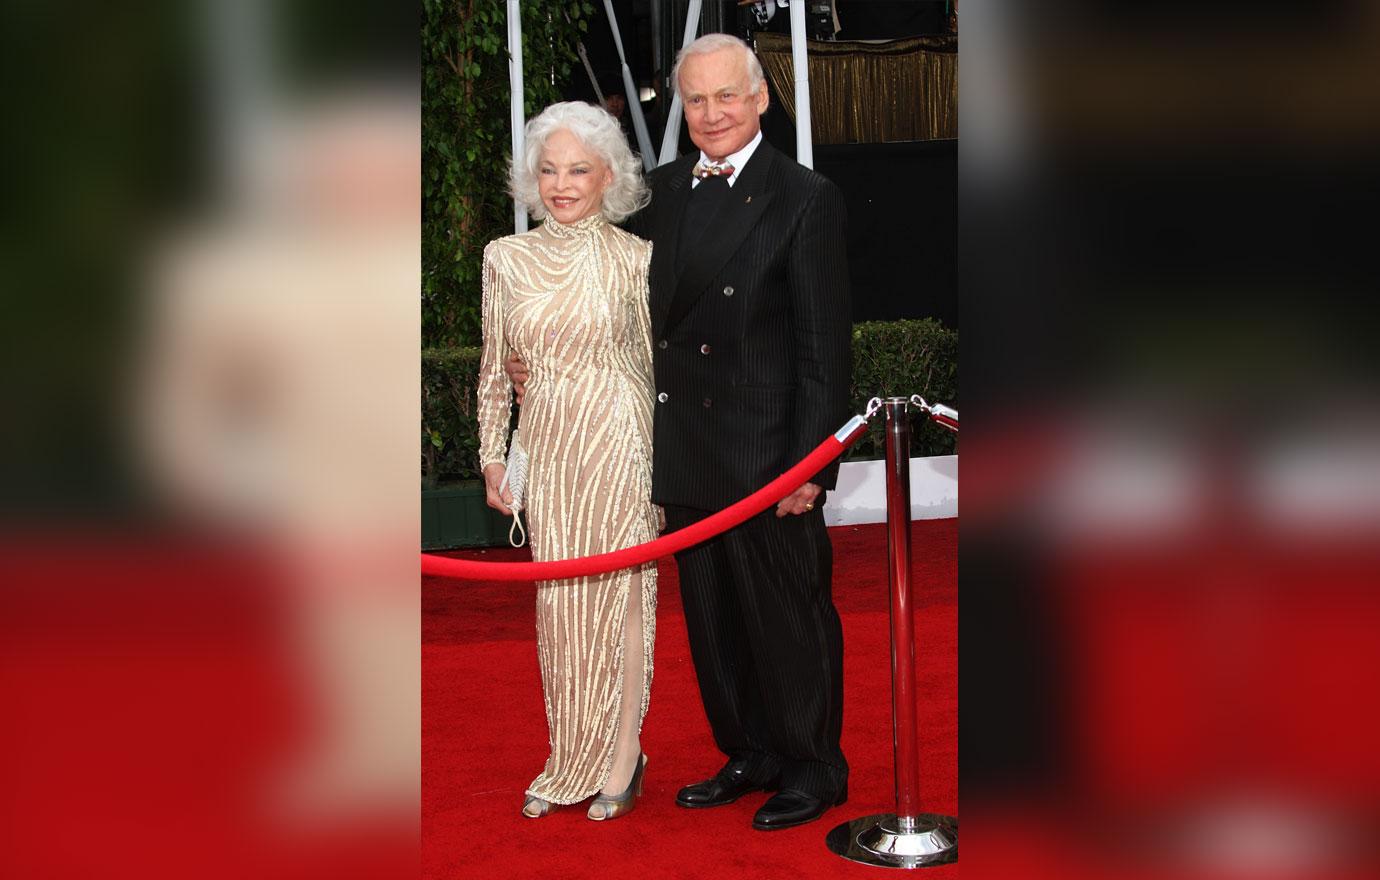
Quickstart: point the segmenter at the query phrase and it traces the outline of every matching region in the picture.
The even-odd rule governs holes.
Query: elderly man
[[[851,325],[842,194],[830,181],[781,154],[763,140],[759,123],[770,102],[761,66],[746,44],[730,35],[710,33],[683,49],[674,72],[690,137],[699,150],[652,172],[652,202],[629,226],[654,244],[650,275],[655,385],[653,500],[665,507],[668,529],[680,529],[750,494],[797,462],[848,418]],[[753,817],[753,828],[771,830],[807,823],[846,799],[848,768],[839,744],[842,721],[842,629],[831,595],[832,552],[821,508],[838,472],[834,463],[759,517],[677,555],[686,626],[706,716],[727,763],[712,778],[680,788],[676,803],[689,809],[726,805],[753,791],[774,791]],[[509,370],[520,384],[526,373],[515,361]]]

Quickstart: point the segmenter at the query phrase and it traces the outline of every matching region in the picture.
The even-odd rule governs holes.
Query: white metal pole
[[[655,167],[654,156],[639,98],[639,92],[633,80],[626,58],[616,17],[610,0],[604,0],[604,5],[617,51],[620,59],[621,71],[628,103],[632,111],[634,127],[645,169],[649,171]],[[510,4],[516,0],[509,0]]]
[[[515,162],[521,161],[524,145],[525,116],[523,106],[524,100],[522,39],[519,0],[507,0],[508,45],[511,98],[510,104],[511,118],[511,141],[512,155]],[[528,218],[526,206],[514,200],[514,227],[516,234],[528,230]]]
[[[805,12],[803,0],[797,0],[789,5],[796,109],[796,123],[797,161],[806,167],[813,168],[812,140],[805,25]]]
[[[596,76],[588,57],[587,51],[582,41],[577,43],[577,51],[598,101],[600,106],[606,106],[605,97],[600,87]]]
[[[663,165],[675,159],[678,151],[680,131],[682,119],[682,104],[678,89],[678,83],[673,83],[673,97],[663,137],[657,165]],[[687,15],[682,44],[682,50],[693,41],[697,32],[702,0],[690,0]]]

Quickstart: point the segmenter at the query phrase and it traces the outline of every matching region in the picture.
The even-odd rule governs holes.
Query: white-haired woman
[[[650,503],[652,388],[648,279],[651,244],[613,225],[647,204],[650,195],[618,122],[603,109],[578,101],[552,104],[526,125],[526,151],[512,162],[511,191],[542,223],[531,231],[494,240],[485,248],[483,274],[483,348],[478,389],[479,455],[490,505],[507,513],[512,497],[504,483],[511,385],[502,363],[511,350],[530,367],[517,430],[530,457],[524,502],[534,559],[541,561],[585,556],[636,545],[656,536],[659,512]],[[597,794],[587,814],[593,820],[616,818],[632,809],[646,762],[638,740],[652,678],[656,587],[654,563],[603,575],[538,583],[537,642],[551,750],[543,770],[527,789],[522,813],[534,819]]]

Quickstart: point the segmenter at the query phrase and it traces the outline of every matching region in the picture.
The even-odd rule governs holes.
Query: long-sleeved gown
[[[655,537],[658,521],[651,501],[652,377],[648,285],[651,244],[613,226],[597,215],[566,226],[549,217],[534,230],[492,241],[485,249],[483,275],[483,346],[478,391],[481,467],[506,460],[511,384],[502,365],[509,351],[516,351],[531,371],[517,427],[530,457],[525,504],[534,560],[542,561],[592,555],[639,544]],[[526,792],[553,803],[573,804],[598,791],[606,782],[612,762],[623,686],[624,635],[630,588],[640,586],[642,633],[629,660],[643,663],[640,721],[647,709],[652,675],[656,589],[655,563],[603,575],[537,583],[537,641],[551,751],[543,771]]]

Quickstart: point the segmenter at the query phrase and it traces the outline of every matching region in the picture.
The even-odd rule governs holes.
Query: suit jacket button
[[[668,342],[663,339],[657,343],[659,349],[665,350],[668,346]]]
[[[711,398],[705,398],[703,401],[703,406],[706,408],[710,408],[712,404]]]
[[[731,297],[734,293],[734,288],[731,286],[725,286],[723,290],[723,295]]]
[[[710,354],[711,350],[711,346],[707,343],[700,346],[700,353],[706,355]]]
[[[657,395],[658,402],[665,403],[668,399],[668,395],[666,392],[662,392]]]

